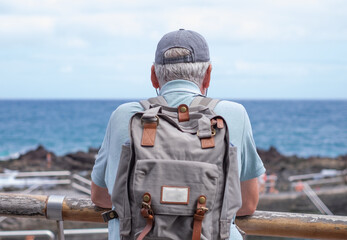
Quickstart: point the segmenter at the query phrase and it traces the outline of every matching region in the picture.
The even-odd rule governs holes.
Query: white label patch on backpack
[[[161,198],[160,202],[163,204],[188,204],[189,202],[189,195],[190,189],[189,187],[173,186],[162,186],[161,189]]]

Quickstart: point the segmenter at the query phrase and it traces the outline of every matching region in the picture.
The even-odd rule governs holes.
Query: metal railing
[[[310,214],[289,213],[256,211],[252,216],[240,217],[236,218],[236,224],[249,235],[288,237],[317,239],[347,239],[347,217],[343,216],[333,216]],[[52,196],[36,195],[25,195],[0,193],[0,216],[15,217],[24,217],[52,219],[52,211],[54,210],[56,215],[61,215],[61,220],[76,221],[103,222],[101,213],[107,210],[96,206],[88,199],[61,197],[60,208],[56,203],[54,209],[51,209],[49,202],[51,202]],[[51,216],[47,216],[48,212]],[[59,201],[54,202],[59,204]]]
[[[71,183],[71,186],[76,189],[80,191],[85,193],[86,194],[91,195],[91,181],[77,174],[72,174],[71,178],[75,181]]]
[[[69,171],[46,171],[28,172],[22,172],[12,171],[10,172],[0,173],[0,177],[6,177],[10,176],[19,177],[43,177],[60,176],[70,176],[71,172]]]
[[[22,194],[28,194],[42,186],[53,185],[69,185],[73,188],[77,190],[86,194],[91,195],[91,181],[75,173],[68,171],[46,171],[28,172],[8,171],[10,172],[0,173],[0,178],[4,179],[4,182],[9,182],[5,179],[11,178],[11,179],[16,181],[14,181],[9,184],[4,186],[10,186],[14,187],[19,186],[28,186],[28,188],[22,191]],[[0,217],[0,223],[6,219],[6,217]],[[62,178],[62,177],[66,179],[55,179],[58,178]],[[0,183],[0,190],[2,186],[3,187]],[[48,179],[45,177],[50,177]]]
[[[319,173],[314,173],[298,175],[294,175],[289,177],[288,179],[290,182],[299,181],[304,181],[312,179],[320,179],[328,177],[329,178],[333,177],[346,176],[347,174],[347,169],[343,170],[325,169],[325,171],[323,170]]]
[[[0,173],[0,178],[11,178],[16,181],[10,182],[9,186],[31,186],[36,185],[34,186],[55,185],[69,185],[73,188],[82,192],[89,195],[91,194],[90,188],[91,184],[91,181],[75,173],[68,171],[53,171],[31,172],[24,172],[10,171],[12,172]],[[55,179],[59,177],[65,179]],[[1,183],[0,186],[1,188]]]
[[[9,238],[13,237],[15,238],[23,236],[31,236],[36,237],[41,236],[45,236],[47,239],[52,240],[56,239],[55,235],[52,231],[48,230],[25,230],[21,231],[15,230],[17,231],[0,231],[0,240],[2,236],[3,237]],[[64,235],[66,236],[79,235],[84,235],[97,234],[106,235],[107,237],[108,232],[108,228],[92,228],[88,229],[68,229],[64,230]]]
[[[333,215],[334,215],[329,209],[322,201],[313,190],[310,186],[310,185],[305,182],[303,184],[304,188],[303,190],[304,192],[308,197],[311,201],[322,214]]]
[[[53,232],[48,230],[25,230],[23,231],[0,231],[0,240],[2,236],[3,237],[9,237],[34,236],[44,236],[48,238],[50,240],[54,240],[55,238],[55,236]]]
[[[290,176],[288,179],[291,183],[293,190],[295,186],[302,185],[302,190],[313,204],[319,211],[320,213],[330,215],[334,215],[318,196],[315,191],[310,187],[314,185],[319,185],[332,184],[336,185],[340,184],[341,185],[345,183],[345,178],[347,174],[347,169],[344,170],[326,169],[318,173],[314,173],[299,175]]]

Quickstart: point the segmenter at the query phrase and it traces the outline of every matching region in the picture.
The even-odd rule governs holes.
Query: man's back
[[[135,113],[143,110],[139,103],[128,103],[120,106],[111,116],[106,135],[92,174],[92,179],[94,183],[101,187],[107,187],[109,193],[111,196],[119,161],[122,144],[129,140],[128,127],[130,117]],[[221,115],[226,121],[229,127],[230,139],[231,143],[238,148],[238,157],[240,178],[242,182],[250,179],[255,178],[264,172],[264,167],[256,152],[249,121],[247,114],[242,105],[227,101],[222,101],[216,105],[215,110],[216,114]],[[161,89],[160,93],[166,100],[170,106],[176,107],[181,104],[185,104],[189,106],[194,97],[201,94],[198,87],[194,83],[183,80],[174,80],[164,85]],[[118,229],[118,223],[116,219],[109,222],[110,234],[110,239],[117,239],[116,236],[119,236]],[[231,228],[231,236],[236,236],[240,237],[235,228]]]

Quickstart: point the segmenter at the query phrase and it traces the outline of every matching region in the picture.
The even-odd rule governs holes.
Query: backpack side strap
[[[195,97],[190,105],[190,107],[195,107],[201,105],[202,105],[211,109],[212,110],[213,110],[220,100],[218,99],[214,99],[207,97],[206,97],[199,96]]]

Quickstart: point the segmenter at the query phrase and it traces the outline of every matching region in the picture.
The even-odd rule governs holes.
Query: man
[[[189,105],[196,96],[206,95],[210,82],[212,67],[209,54],[208,46],[204,38],[199,34],[192,31],[181,29],[164,35],[158,44],[155,57],[155,62],[151,69],[151,78],[152,84],[155,89],[159,89],[159,95],[163,96],[167,102],[169,106],[176,107],[181,104],[185,104]],[[258,203],[258,194],[259,196],[257,177],[263,174],[265,171],[263,164],[257,153],[252,134],[251,126],[247,113],[242,105],[228,101],[220,101],[216,106],[214,110],[217,115],[221,115],[226,121],[229,127],[230,142],[238,149],[239,172],[241,182],[242,206],[237,213],[238,216],[249,215],[254,212]],[[112,114],[107,128],[105,137],[94,166],[92,174],[92,201],[100,207],[111,208],[112,204],[110,198],[113,188],[120,156],[122,145],[129,140],[128,131],[128,124],[132,115],[139,111],[144,110],[138,102],[131,102],[119,106]],[[119,225],[118,220],[111,220],[109,223],[109,239],[119,239]],[[233,224],[230,230],[230,239],[243,239]]]

